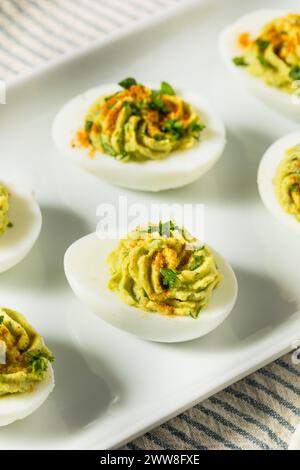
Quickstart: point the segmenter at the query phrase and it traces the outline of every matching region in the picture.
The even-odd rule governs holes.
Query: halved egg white
[[[300,450],[300,424],[299,424],[294,433],[292,437],[292,439],[289,446],[289,450]]]
[[[237,39],[240,34],[245,32],[249,32],[252,38],[256,38],[259,34],[263,26],[274,19],[288,15],[291,11],[280,9],[264,9],[255,11],[240,18],[224,30],[221,34],[219,40],[219,46],[222,58],[230,71],[240,82],[246,88],[251,92],[259,99],[263,101],[272,108],[277,110],[294,119],[300,120],[300,101],[299,90],[295,90],[295,96],[292,95],[273,87],[266,85],[261,78],[253,76],[247,71],[246,67],[236,66],[233,62],[233,58],[243,54],[243,49],[238,43]]]
[[[25,418],[37,410],[46,400],[54,388],[55,384],[54,379],[53,367],[49,363],[45,379],[35,385],[34,389],[30,392],[7,395],[0,398],[0,427],[8,425],[14,422]]]
[[[180,97],[194,106],[199,113],[207,128],[201,133],[201,142],[191,149],[174,152],[164,159],[159,161],[131,162],[124,163],[97,151],[93,158],[89,157],[87,149],[71,148],[71,142],[79,128],[83,127],[87,111],[95,100],[100,96],[111,94],[119,90],[118,85],[104,85],[89,90],[74,98],[61,109],[54,120],[52,132],[55,145],[59,152],[71,162],[77,164],[83,169],[96,175],[115,185],[137,190],[157,191],[184,186],[198,179],[214,165],[221,155],[225,146],[225,129],[223,123],[205,99],[196,93],[183,92],[179,91]],[[154,89],[160,86],[147,85]]]
[[[220,284],[215,290],[208,306],[202,311],[197,319],[190,317],[169,317],[163,316],[158,313],[147,312],[124,304],[117,296],[107,288],[109,274],[106,260],[109,253],[115,248],[116,240],[101,239],[94,233],[80,239],[70,246],[65,255],[64,264],[66,276],[72,289],[81,302],[89,308],[104,321],[120,329],[133,334],[144,339],[160,342],[179,342],[191,340],[207,334],[223,322],[234,307],[237,295],[237,282],[233,270],[225,260],[216,252],[212,250],[223,278]]]
[[[17,186],[10,182],[0,177],[0,181],[8,190],[10,195],[8,216],[13,225],[12,228],[7,228],[5,232],[0,235],[0,273],[6,271],[20,262],[29,252],[35,243],[40,233],[42,222],[42,218],[40,208],[33,195],[21,186]]]
[[[279,203],[275,193],[274,178],[277,172],[279,165],[284,158],[285,160],[285,151],[300,143],[300,133],[299,131],[283,137],[276,141],[264,154],[261,161],[258,172],[258,186],[260,195],[264,204],[274,217],[280,222],[297,231],[300,233],[300,223],[294,217],[294,216],[286,212]]]

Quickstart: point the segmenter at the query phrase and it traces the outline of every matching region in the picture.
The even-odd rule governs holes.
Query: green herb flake
[[[155,233],[156,231],[156,226],[152,224],[149,224],[147,229],[147,233],[150,234]]]
[[[7,226],[8,228],[12,228],[14,226],[12,222],[8,222]]]
[[[138,103],[131,102],[127,102],[133,115],[140,117],[142,116],[141,107]]]
[[[269,61],[265,59],[263,55],[261,55],[261,54],[257,56],[257,58],[259,62],[263,67],[275,69],[275,68]]]
[[[102,143],[102,147],[105,153],[111,156],[116,157],[117,155],[117,153],[110,144],[106,143]]]
[[[4,316],[2,314],[0,317],[0,326],[2,324],[4,320]]]
[[[185,129],[181,121],[168,119],[163,123],[162,128],[163,131],[171,134],[176,138],[178,139],[182,137],[184,134]]]
[[[128,152],[124,151],[123,151],[121,155],[119,157],[120,160],[124,159],[128,157]]]
[[[172,86],[166,82],[162,81],[161,86],[161,94],[168,95],[175,95],[175,92]]]
[[[298,65],[294,65],[291,69],[289,73],[289,75],[291,79],[297,81],[295,80],[300,80],[300,66]]]
[[[192,133],[199,133],[203,131],[206,127],[205,125],[199,122],[192,122],[190,126],[190,129]]]
[[[267,49],[270,44],[270,41],[259,38],[256,41],[256,43],[260,50],[263,52]]]
[[[115,93],[108,95],[104,97],[104,101],[106,102],[110,100],[118,94],[118,92],[115,92]]]
[[[34,351],[26,353],[26,357],[27,363],[31,370],[31,372],[39,376],[42,376],[45,371],[47,370],[48,366],[48,362],[52,362],[54,361],[54,357],[47,353],[43,351]]]
[[[181,284],[181,282],[178,277],[178,273],[175,271],[171,269],[167,268],[162,268],[161,267],[160,272],[163,278],[163,282],[162,280],[164,286],[170,288],[179,287]]]
[[[118,83],[119,85],[120,86],[125,89],[129,89],[132,86],[137,85],[137,83],[135,79],[131,77],[129,77],[125,79]]]
[[[177,228],[176,227],[173,221],[170,220],[170,221],[165,222],[159,221],[158,227],[158,231],[161,236],[169,236],[171,231],[173,231]]]
[[[153,109],[163,113],[167,113],[168,112],[168,108],[166,106],[163,101],[161,92],[156,90],[152,90],[151,95],[151,101],[150,105],[151,109]]]
[[[93,125],[93,121],[89,120],[86,120],[85,123],[85,131],[88,132],[90,131]]]
[[[250,65],[246,62],[244,57],[242,56],[238,56],[240,57],[235,57],[232,59],[234,64],[237,66],[246,66]]]
[[[297,191],[300,190],[300,183],[295,183],[293,184],[288,187],[288,191],[291,192]]]
[[[203,255],[198,255],[194,254],[190,263],[189,268],[192,272],[193,271],[200,267],[203,263],[205,258]]]
[[[177,120],[178,121],[174,121],[174,123],[173,128],[176,129],[176,130],[184,128],[183,127],[183,126],[182,122],[181,122]]]

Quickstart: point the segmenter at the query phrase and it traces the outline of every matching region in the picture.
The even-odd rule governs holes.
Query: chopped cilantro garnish
[[[173,128],[177,130],[180,129],[182,129],[183,125],[182,122],[178,121],[174,121]]]
[[[48,366],[48,362],[53,362],[55,358],[46,352],[42,351],[37,350],[39,351],[34,351],[26,353],[26,357],[27,361],[28,364],[31,369],[31,372],[37,375],[41,375],[46,371]]]
[[[238,57],[235,57],[232,59],[234,64],[237,66],[246,66],[249,64],[244,60],[246,59],[242,56]]]
[[[189,266],[189,269],[192,271],[196,270],[197,268],[201,266],[204,260],[204,256],[202,255],[198,255],[194,254],[192,257],[192,259]]]
[[[4,320],[4,316],[2,314],[0,317],[0,326],[2,324]]]
[[[169,95],[175,95],[175,92],[172,86],[166,82],[163,81],[161,84],[161,90],[160,90],[162,94]]]
[[[262,52],[265,51],[270,44],[270,41],[259,38],[256,40],[256,44],[257,44],[259,48]]]
[[[171,220],[166,222],[159,221],[158,225],[154,224],[149,224],[146,230],[143,229],[139,231],[142,233],[146,232],[150,234],[157,232],[158,232],[160,236],[166,237],[170,237],[172,231],[176,230],[182,233],[183,231],[184,230],[177,225]]]
[[[131,77],[129,77],[125,79],[118,83],[122,88],[129,89],[131,86],[136,85],[137,85],[137,83],[135,79]]]
[[[8,228],[12,228],[13,227],[13,223],[12,222],[8,222],[7,226]]]
[[[129,105],[132,112],[132,114],[137,115],[135,116],[140,116],[142,115],[141,110],[141,105],[139,103],[129,102],[128,101],[128,105]]]
[[[158,230],[160,235],[162,236],[163,234],[163,224],[160,220],[159,222],[159,230]]]
[[[190,126],[190,128],[191,132],[196,133],[200,132],[206,128],[207,127],[203,124],[199,122],[192,122]]]
[[[90,131],[93,125],[93,121],[89,120],[86,120],[85,123],[85,131],[88,132]]]
[[[289,73],[290,78],[292,78],[292,80],[300,80],[300,66],[298,65],[293,65]]]
[[[173,221],[169,220],[171,221],[164,222],[160,221],[158,227],[159,234],[162,236],[169,236],[171,231],[175,230],[176,227]]]
[[[173,135],[177,138],[179,138],[183,136],[184,132],[184,128],[182,122],[177,120],[175,120],[169,119],[165,121],[162,126],[162,130],[165,132],[171,133]]]
[[[161,92],[156,90],[152,90],[151,95],[151,100],[150,107],[155,110],[159,111],[163,113],[167,113],[169,111],[163,101]]]
[[[288,188],[289,191],[292,192],[300,190],[300,183],[295,183],[291,185]]]
[[[178,277],[178,273],[175,271],[169,268],[162,268],[161,267],[160,272],[163,278],[163,285],[166,287],[170,288],[179,287],[181,284],[181,282]]]

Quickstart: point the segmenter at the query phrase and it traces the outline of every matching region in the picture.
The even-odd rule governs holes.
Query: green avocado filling
[[[295,217],[295,219],[300,223],[300,144],[299,144],[287,150],[284,160],[279,165],[274,181],[276,195],[279,203],[285,211]]]
[[[205,127],[200,117],[193,108],[179,97],[168,83],[162,82],[160,90],[153,90],[136,82],[132,77],[120,82],[121,90],[108,96],[99,97],[93,104],[86,115],[84,127],[78,131],[75,139],[72,145],[89,148],[91,157],[98,151],[108,155],[124,162],[133,161],[158,160],[166,157],[175,150],[192,148],[199,140],[201,133]]]
[[[49,350],[45,345],[41,336],[32,328],[21,314],[8,309],[0,309],[0,397],[5,395],[32,391],[37,383],[45,379],[49,362],[54,360],[53,356]]]
[[[275,19],[264,26],[261,31],[259,36],[253,39],[246,31],[238,36],[238,43],[242,51],[242,55],[233,59],[234,65],[244,67],[249,73],[262,79],[267,85],[278,88],[288,93],[295,93],[299,87],[298,81],[300,80],[300,14],[290,14],[284,17]]]
[[[9,205],[9,193],[7,189],[0,183],[0,235],[3,234],[10,225],[10,222],[8,217]]]
[[[201,310],[207,306],[214,290],[219,284],[221,277],[214,258],[208,247],[200,243],[183,228],[178,227],[174,222],[165,222],[167,223],[151,224],[146,227],[138,227],[125,238],[120,240],[116,249],[109,254],[108,260],[111,276],[108,286],[110,290],[116,292],[122,301],[131,306],[169,316],[189,316],[197,318]]]

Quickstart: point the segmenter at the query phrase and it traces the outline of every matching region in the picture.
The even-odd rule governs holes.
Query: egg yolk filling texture
[[[264,26],[261,31],[259,36],[255,39],[251,38],[249,32],[242,33],[238,38],[238,44],[244,49],[242,57],[235,57],[233,60],[236,65],[245,67],[249,73],[260,78],[268,85],[279,88],[289,93],[295,93],[299,90],[300,70],[300,14],[290,14],[284,17],[275,19]]]
[[[9,193],[7,189],[1,184],[0,185],[0,235],[4,233],[7,228],[10,224],[9,217],[8,219],[9,203]]]
[[[300,143],[294,147],[287,150],[285,158],[279,166],[274,181],[275,189],[278,201],[285,211],[294,216],[300,223]]]
[[[184,230],[171,223],[160,224],[137,228],[125,238],[121,240],[115,250],[110,253],[108,259],[111,275],[108,287],[119,295],[122,301],[129,305],[145,310],[171,316],[190,316],[197,318],[201,310],[208,305],[214,289],[218,286],[221,279],[214,257],[207,246],[203,245]]]
[[[93,104],[86,115],[84,128],[78,131],[73,146],[88,147],[92,157],[96,150],[125,162],[132,161],[139,161],[163,159],[175,150],[191,148],[199,141],[201,132],[205,127],[194,109],[175,94],[174,90],[169,84],[162,82],[160,90],[154,90],[139,84],[133,79],[126,79],[120,83],[123,89],[111,95],[98,98]]]
[[[45,345],[41,336],[28,324],[26,320],[20,313],[7,309],[0,309],[0,397],[11,394],[28,392],[32,390],[37,383],[45,379],[49,361],[53,361],[53,357],[51,353]]]

